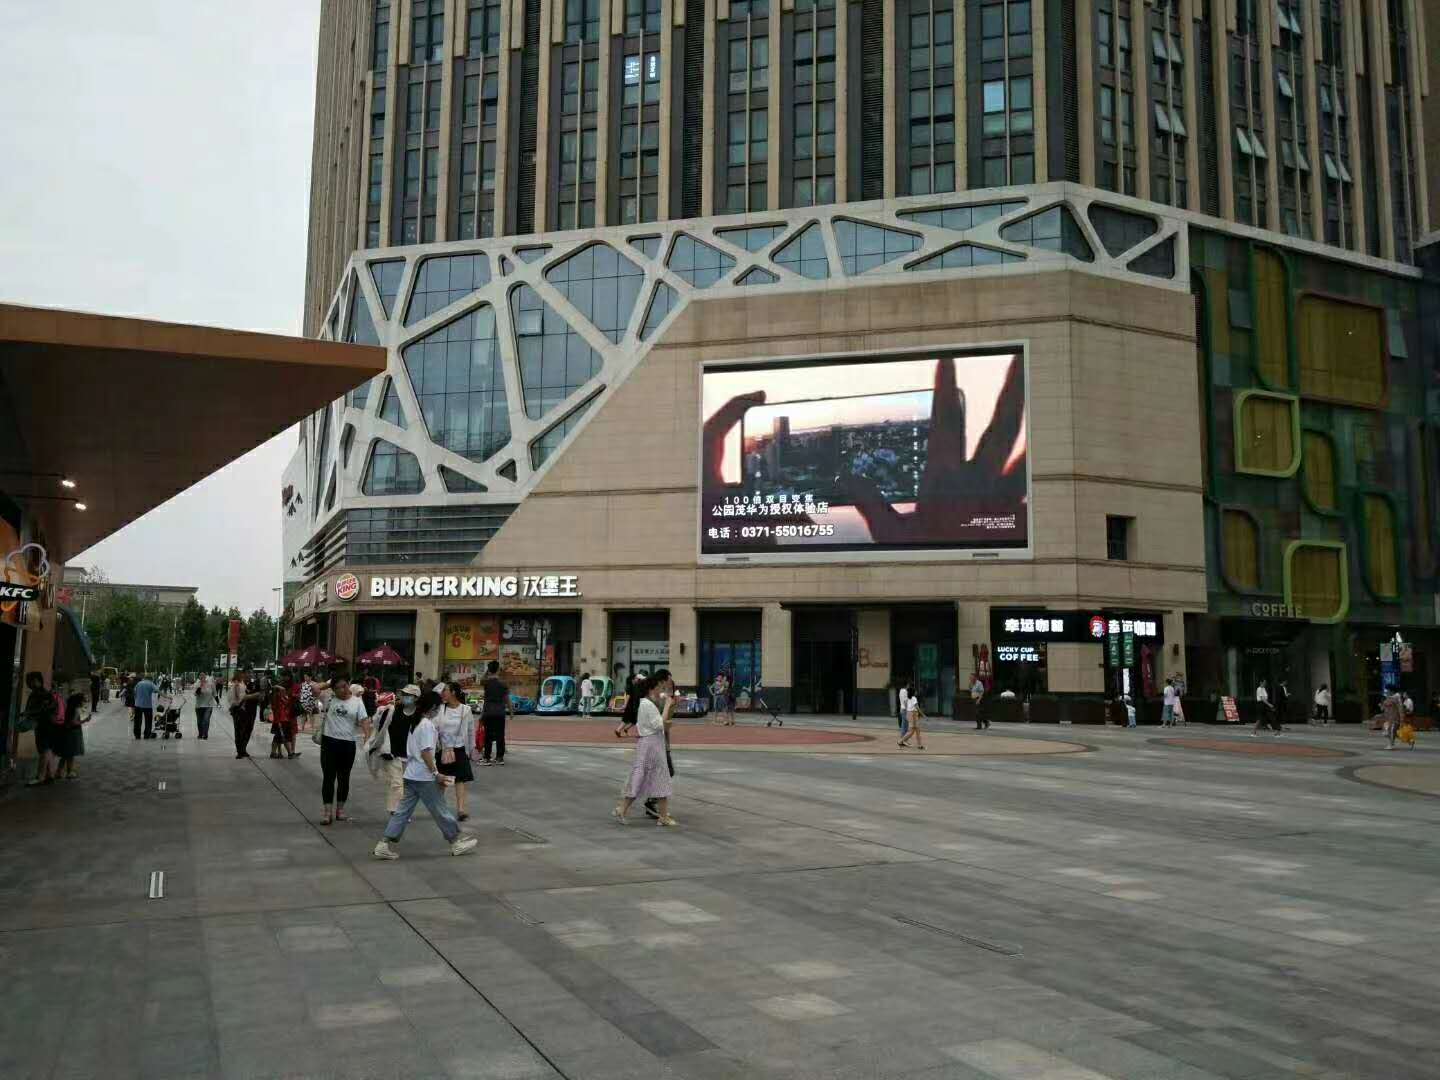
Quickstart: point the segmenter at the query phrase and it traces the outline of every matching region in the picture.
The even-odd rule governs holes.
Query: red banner
[[[229,647],[228,651],[232,654],[238,653],[238,648],[240,637],[242,624],[241,620],[235,619],[229,620]]]

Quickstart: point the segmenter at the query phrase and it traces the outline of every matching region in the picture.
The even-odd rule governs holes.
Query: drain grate
[[[1023,955],[1023,950],[1018,946],[992,942],[961,933],[957,931],[927,923],[901,914],[891,916],[898,922],[961,941],[972,946],[1006,956],[1018,957]]]
[[[160,870],[155,870],[151,872],[149,883],[148,899],[154,900],[164,898],[165,876],[165,872]]]

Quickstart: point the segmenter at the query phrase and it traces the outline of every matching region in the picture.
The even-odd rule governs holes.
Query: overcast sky
[[[301,0],[184,3],[179,0],[0,0],[0,301],[295,334],[301,332],[319,1]],[[297,442],[293,432],[277,437],[72,561],[103,567],[114,581],[198,585],[202,604],[272,609],[282,570],[279,477]]]

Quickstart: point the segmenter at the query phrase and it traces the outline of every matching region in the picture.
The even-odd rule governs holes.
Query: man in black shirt
[[[492,764],[503,765],[506,751],[505,736],[507,718],[511,711],[509,689],[498,676],[499,662],[491,660],[487,666],[487,674],[482,686],[483,696],[482,718],[484,726],[484,740],[482,754],[483,764],[488,766]]]

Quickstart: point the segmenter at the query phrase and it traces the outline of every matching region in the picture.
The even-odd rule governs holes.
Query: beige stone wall
[[[857,614],[860,656],[857,668],[857,682],[860,689],[887,689],[892,673],[891,648],[891,610],[887,608],[861,609]]]
[[[1054,272],[1034,275],[692,303],[623,384],[613,390],[575,441],[482,554],[480,564],[499,568],[542,564],[583,573],[587,598],[599,602],[762,604],[766,602],[983,599],[986,603],[1047,602],[1054,605],[1205,608],[1198,411],[1192,396],[1175,388],[1194,386],[1193,313],[1186,295],[1082,274]],[[979,562],[956,558],[863,564],[697,566],[700,369],[705,361],[1003,343],[1028,344],[1034,559]],[[1136,517],[1136,558],[1127,564],[1106,561],[1104,517],[1108,512]]]

